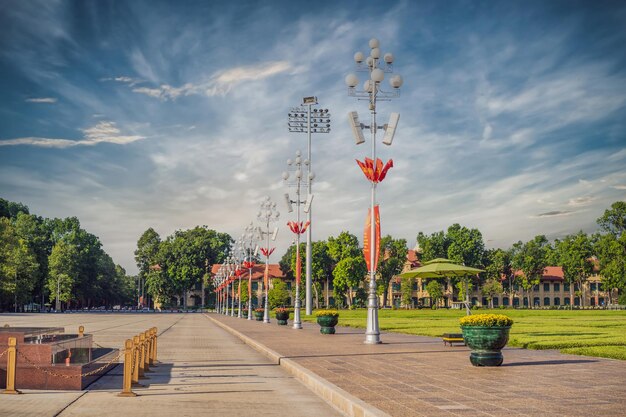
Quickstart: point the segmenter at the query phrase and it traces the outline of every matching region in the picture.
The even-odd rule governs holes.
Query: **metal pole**
[[[267,284],[264,283],[265,291],[264,314],[264,323],[270,323],[269,310],[268,298],[269,276],[267,276],[268,280]],[[266,223],[267,227],[267,234],[266,232],[267,239],[267,243],[266,250],[267,248],[266,264],[265,269],[266,267],[266,275],[269,267],[269,261],[270,241],[269,218]]]
[[[238,318],[242,318],[242,313],[241,294],[241,275],[239,275],[238,288]]]
[[[312,203],[307,214],[307,220],[309,224],[307,231],[306,258],[306,270],[305,297],[306,315],[312,315],[312,229],[311,219],[312,217]],[[308,105],[307,131],[308,137],[308,150],[307,157],[309,162],[307,176],[307,191],[308,195],[312,195],[312,182],[311,178],[312,166],[311,139],[311,109],[312,103]]]
[[[249,270],[248,289],[248,320],[252,320],[252,269],[250,266]],[[250,246],[249,251],[249,262],[252,262],[252,249]]]
[[[60,300],[59,296],[60,288],[60,283],[59,276],[57,276],[57,286],[56,303],[56,311],[58,312],[60,309]]]
[[[378,317],[378,298],[376,292],[376,273],[375,260],[376,258],[375,213],[376,182],[372,181],[371,192],[370,217],[371,228],[370,229],[370,277],[368,303],[367,324],[365,344],[381,344]],[[376,99],[377,85],[374,85],[372,92],[370,104],[371,116],[372,152],[372,159],[376,165]]]
[[[300,247],[300,230],[298,229],[296,244],[296,296],[294,314],[294,318],[293,329],[302,329],[300,313],[301,302],[300,299],[300,282],[301,278]],[[296,199],[297,223],[299,229],[300,226],[300,186],[301,178],[297,178]],[[307,301],[310,294],[307,287]],[[309,107],[309,121],[310,119],[310,105]],[[307,285],[310,277],[307,276]]]

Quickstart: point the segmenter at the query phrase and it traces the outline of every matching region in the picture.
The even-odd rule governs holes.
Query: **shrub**
[[[504,327],[513,325],[513,320],[507,316],[499,314],[479,314],[467,316],[460,318],[460,326],[472,326],[495,327]]]
[[[336,310],[332,310],[328,309],[330,310],[319,310],[315,312],[315,316],[317,317],[324,316],[338,316],[339,314],[340,313]]]
[[[618,303],[620,305],[626,305],[626,292],[625,292],[619,296]]]
[[[437,308],[437,304],[436,306],[435,304],[431,306],[432,311],[433,310],[436,310]]]
[[[275,314],[276,313],[290,313],[291,311],[291,309],[283,307],[278,307],[274,309]]]
[[[264,312],[264,308],[257,308],[253,310],[256,312]]]

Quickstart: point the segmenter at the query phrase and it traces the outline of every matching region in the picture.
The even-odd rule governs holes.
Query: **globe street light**
[[[269,259],[275,248],[270,248],[270,239],[274,241],[278,232],[277,226],[272,233],[270,230],[270,224],[278,221],[280,214],[276,209],[276,203],[271,201],[269,196],[266,196],[260,204],[260,210],[257,215],[257,218],[261,223],[265,229],[264,231],[260,226],[257,230],[261,241],[265,235],[267,244],[266,248],[261,248],[261,251],[265,257],[265,263],[264,286],[265,293],[264,310],[264,323],[270,323],[268,302],[269,270]]]
[[[293,329],[302,329],[302,325],[300,315],[300,309],[301,305],[300,296],[301,267],[300,252],[300,235],[304,233],[310,224],[309,222],[303,223],[300,220],[300,204],[306,204],[304,212],[310,213],[310,199],[302,201],[300,196],[301,192],[303,176],[302,165],[309,166],[309,160],[302,160],[300,151],[297,150],[295,160],[287,160],[288,170],[292,171],[292,178],[290,182],[290,175],[288,171],[284,172],[282,176],[289,186],[296,188],[296,200],[291,200],[288,193],[285,194],[288,212],[293,212],[292,204],[296,203],[296,223],[291,221],[287,223],[293,233],[297,234],[296,245],[296,291]],[[314,175],[312,172],[307,176],[311,177]],[[313,198],[310,193],[308,198]]]
[[[376,109],[377,101],[390,99],[399,96],[399,89],[403,84],[402,76],[396,75],[390,78],[391,91],[384,91],[381,86],[386,73],[392,73],[394,57],[391,53],[385,53],[381,62],[381,53],[378,40],[374,38],[369,41],[370,54],[366,59],[361,51],[354,54],[354,59],[357,65],[357,71],[367,72],[369,76],[363,85],[363,91],[356,90],[359,80],[355,74],[350,74],[345,78],[349,95],[369,100],[370,120],[370,126],[359,123],[357,112],[351,112],[348,117],[357,146],[365,141],[363,136],[362,129],[369,129],[371,133],[372,158],[363,162],[356,160],[371,184],[371,201],[369,217],[370,231],[369,238],[364,236],[364,248],[370,274],[366,337],[365,344],[381,344],[378,317],[378,298],[376,292],[376,267],[379,253],[380,223],[377,224],[379,206],[375,206],[376,185],[384,179],[389,168],[393,167],[393,161],[389,160],[385,166],[376,156],[376,129],[384,129],[385,133],[382,144],[391,145],[400,114],[392,113],[390,122],[381,127],[376,124]],[[367,258],[369,248],[369,261]]]
[[[289,118],[288,127],[290,132],[303,133],[307,133],[308,140],[307,165],[307,175],[305,179],[307,191],[307,199],[312,199],[312,182],[314,178],[312,171],[311,133],[330,133],[330,128],[331,116],[328,109],[320,109],[316,108],[312,109],[313,106],[318,104],[317,97],[304,97],[302,105],[297,107],[293,107],[288,114]],[[306,267],[305,298],[306,314],[311,316],[312,312],[312,230],[311,226],[312,218],[311,204],[309,201],[309,209],[306,213],[309,226],[306,232],[307,236],[306,253]]]

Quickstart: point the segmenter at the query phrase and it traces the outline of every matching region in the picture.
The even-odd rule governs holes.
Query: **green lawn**
[[[472,314],[485,313],[505,314],[515,320],[511,330],[509,345],[531,349],[558,349],[564,353],[603,357],[626,360],[626,311],[586,310],[567,311],[563,310],[476,310]],[[420,310],[379,310],[379,321],[381,330],[410,334],[439,337],[445,332],[460,332],[458,319],[465,314],[464,310],[435,310],[424,309]],[[341,310],[339,325],[364,328],[366,321],[366,310]],[[314,317],[303,317],[303,321],[315,321]]]

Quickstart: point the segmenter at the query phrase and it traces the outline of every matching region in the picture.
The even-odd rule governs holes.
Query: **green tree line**
[[[57,294],[63,308],[78,308],[98,306],[109,306],[131,302],[134,297],[134,278],[127,275],[125,270],[120,266],[115,264],[110,256],[102,249],[102,245],[98,237],[81,228],[79,220],[75,217],[49,219],[30,213],[27,206],[0,198],[0,309],[4,311],[23,311],[26,307],[37,305],[41,307],[48,305],[56,307]]]

